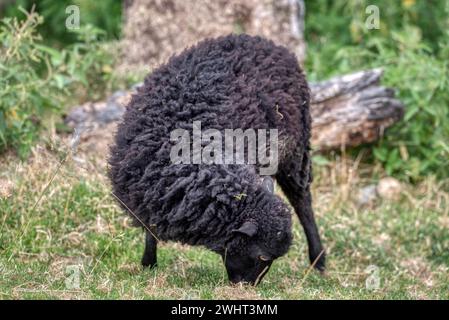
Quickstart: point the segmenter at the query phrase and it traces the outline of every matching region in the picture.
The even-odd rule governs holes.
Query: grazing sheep
[[[143,266],[155,267],[157,240],[171,240],[193,245],[202,245],[222,256],[231,282],[243,281],[257,284],[267,271],[273,260],[285,254],[291,243],[291,215],[288,206],[275,194],[271,177],[262,177],[256,172],[261,164],[174,164],[169,156],[174,143],[170,133],[177,128],[193,131],[193,122],[201,121],[202,129],[216,129],[222,132],[227,128],[256,129],[278,128],[279,142],[279,167],[274,176],[296,212],[304,229],[309,247],[309,257],[318,270],[324,270],[325,259],[311,205],[310,184],[312,180],[309,140],[311,120],[309,112],[309,88],[295,56],[286,49],[264,38],[245,35],[231,35],[203,41],[179,54],[151,73],[133,97],[119,126],[115,138],[115,143],[111,148],[109,173],[114,193],[124,208],[130,212],[136,223],[146,227],[146,246],[142,261]]]

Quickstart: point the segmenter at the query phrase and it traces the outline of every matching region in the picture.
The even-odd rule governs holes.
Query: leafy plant
[[[112,69],[116,61],[116,57],[113,53],[115,44],[103,42],[105,33],[101,30],[91,25],[86,25],[76,31],[77,41],[67,46],[63,49],[59,50],[46,46],[40,46],[49,56],[53,67],[57,68],[58,72],[55,76],[56,83],[59,89],[69,88],[69,94],[75,98],[79,103],[88,100],[98,100],[105,97],[106,93],[111,91],[116,79]]]
[[[121,1],[115,0],[104,0],[100,1],[84,0],[60,0],[56,1],[52,0],[17,0],[6,7],[4,17],[16,17],[19,19],[23,18],[22,14],[19,8],[22,7],[29,11],[34,7],[36,12],[44,18],[44,22],[38,26],[39,33],[45,36],[44,41],[49,44],[53,45],[64,46],[78,41],[77,34],[72,32],[65,27],[65,22],[68,16],[66,12],[66,8],[71,5],[79,6],[81,25],[92,25],[99,29],[104,30],[104,37],[108,40],[118,39],[121,32],[122,8]]]
[[[103,97],[113,82],[112,66],[114,62],[114,56],[99,39],[104,34],[99,30],[89,25],[80,29],[76,34],[78,41],[61,50],[54,49],[43,44],[41,36],[37,32],[37,27],[43,23],[43,18],[34,12],[28,13],[24,11],[26,19],[20,21],[16,18],[4,18],[0,23],[0,152],[10,148],[15,148],[22,157],[26,155],[42,124],[46,114],[60,110],[62,105],[69,100],[99,99]]]
[[[37,26],[42,23],[42,18],[35,13],[27,14],[27,19],[21,22],[7,18],[3,19],[0,28],[0,38],[1,42],[0,53],[0,151],[11,146],[17,148],[20,154],[24,155],[26,148],[34,138],[36,129],[40,123],[38,115],[48,110],[58,108],[60,97],[55,87],[55,77],[49,59],[45,52],[38,44],[41,38],[35,31]],[[36,70],[37,66],[45,66],[47,73],[47,77],[41,77]]]
[[[443,44],[439,55],[433,56],[430,48],[413,38],[413,32],[409,31],[393,34],[397,42],[396,47],[390,48],[382,47],[383,55],[378,57],[379,64],[384,65],[390,63],[386,69],[384,83],[396,88],[398,96],[406,105],[406,113],[403,121],[394,127],[374,149],[376,158],[384,163],[386,169],[389,174],[401,174],[416,180],[421,175],[433,173],[440,177],[449,177],[449,113],[449,95],[447,89],[449,85],[449,55],[443,53],[449,50],[448,44]],[[380,155],[388,154],[387,159]]]

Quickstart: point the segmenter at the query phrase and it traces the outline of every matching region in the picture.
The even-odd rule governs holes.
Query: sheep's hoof
[[[315,270],[319,271],[321,273],[319,274],[324,274],[326,267],[325,268],[326,262],[326,256],[324,250],[322,250],[318,256],[313,260],[312,264]]]
[[[154,262],[152,263],[148,261],[142,261],[141,263],[144,269],[149,268],[150,270],[156,267],[157,267],[157,262]]]
[[[314,268],[315,271],[318,275],[319,273],[319,276],[323,277],[327,277],[327,272],[325,268],[320,269],[316,268]]]

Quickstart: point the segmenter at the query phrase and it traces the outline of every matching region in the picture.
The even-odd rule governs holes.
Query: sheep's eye
[[[261,261],[270,261],[270,258],[266,256],[262,255],[260,255],[259,258]]]

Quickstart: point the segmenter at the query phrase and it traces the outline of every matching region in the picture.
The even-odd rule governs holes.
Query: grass
[[[154,270],[142,270],[139,262],[143,249],[143,235],[142,230],[130,227],[129,220],[118,207],[110,194],[104,172],[104,159],[88,155],[70,157],[60,166],[66,147],[54,141],[34,148],[32,157],[25,163],[21,163],[13,156],[5,156],[0,163],[0,298],[5,299],[205,299],[449,299],[449,199],[448,184],[427,178],[417,186],[404,186],[401,199],[396,201],[379,200],[367,207],[359,207],[352,198],[359,187],[373,181],[373,176],[381,174],[379,169],[369,167],[369,173],[344,157],[329,165],[317,167],[314,187],[315,211],[328,253],[328,268],[325,277],[309,270],[304,235],[295,217],[294,241],[289,253],[275,262],[269,273],[258,287],[229,285],[220,256],[201,248],[195,248],[173,243],[163,243],[158,251],[159,267]],[[380,281],[378,289],[373,290],[366,287],[369,266],[376,266]],[[66,282],[73,283],[73,268],[79,269],[79,286],[67,287]]]

